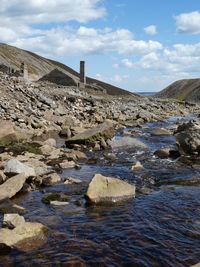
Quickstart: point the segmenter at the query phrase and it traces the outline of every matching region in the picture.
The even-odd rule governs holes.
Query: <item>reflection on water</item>
[[[117,161],[113,163],[104,159],[101,153],[97,154],[99,158],[97,165],[83,165],[80,170],[69,169],[63,172],[62,177],[70,176],[84,180],[81,185],[58,185],[46,188],[46,192],[66,192],[69,196],[69,204],[65,207],[56,207],[45,205],[40,201],[45,192],[36,191],[22,196],[15,200],[19,204],[27,208],[29,212],[25,215],[26,220],[41,222],[47,225],[50,230],[50,236],[48,242],[41,248],[31,253],[23,253],[15,251],[6,256],[0,256],[0,266],[113,266],[189,266],[200,261],[200,189],[198,181],[200,168],[196,162],[194,167],[179,160],[175,161],[155,158],[152,153],[159,148],[169,146],[174,146],[175,140],[172,136],[162,136],[156,137],[150,135],[152,127],[156,127],[160,124],[148,124],[148,128],[142,130],[139,138],[149,146],[150,150],[139,153],[129,150],[116,152]],[[96,172],[125,179],[139,187],[147,187],[154,190],[148,195],[138,193],[135,199],[112,206],[86,206],[83,196],[89,181]],[[144,168],[137,172],[130,171],[131,164],[137,160],[141,162]],[[170,120],[164,123],[160,127],[171,127],[174,121]],[[193,181],[197,181],[194,186]]]

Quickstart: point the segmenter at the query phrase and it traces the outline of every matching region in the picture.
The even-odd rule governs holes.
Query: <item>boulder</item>
[[[195,155],[193,154],[199,155],[200,153],[200,122],[196,121],[191,121],[187,123],[185,123],[179,126],[175,134],[177,143],[179,148],[179,152],[182,154],[184,154]]]
[[[148,148],[148,146],[141,141],[135,138],[129,137],[125,137],[127,136],[121,138],[121,139],[110,141],[109,145],[113,148],[115,149],[116,148],[130,148],[140,150],[147,150]]]
[[[42,184],[46,186],[53,185],[53,184],[61,182],[61,177],[56,173],[54,172],[47,175],[45,175],[42,179]]]
[[[23,173],[21,173],[7,180],[6,182],[1,185],[0,186],[0,202],[8,198],[11,198],[17,194],[22,188],[27,178],[27,176]]]
[[[170,131],[164,128],[154,128],[151,133],[151,135],[156,136],[164,136],[171,135]]]
[[[8,227],[6,228],[12,229],[19,225],[23,223],[25,223],[25,221],[24,217],[19,215],[16,213],[12,213],[8,214],[4,214],[3,223],[3,227]]]
[[[22,214],[26,213],[26,209],[20,206],[15,204],[9,199],[5,199],[5,200],[1,202],[0,200],[0,213],[4,213],[2,214],[9,213],[15,213]]]
[[[6,177],[3,171],[1,169],[0,172],[0,185],[5,182],[6,178]]]
[[[13,230],[7,229],[0,229],[0,243],[12,248],[27,252],[31,251],[37,248],[46,242],[48,234],[48,228],[42,224],[38,223],[25,222],[16,226]]]
[[[23,174],[27,177],[33,176],[37,176],[36,175],[34,168],[31,167],[23,163],[22,163],[16,159],[11,159],[6,163],[5,167],[5,171],[4,169],[5,174],[9,175],[10,176],[17,174],[25,173]]]
[[[64,160],[64,162],[63,160],[60,164],[59,162],[59,166],[63,169],[68,168],[74,168],[76,165],[77,164],[73,161]]]
[[[103,137],[104,141],[113,137],[115,133],[114,125],[112,121],[108,120],[106,120],[106,121],[93,128],[84,131],[84,132],[77,134],[73,137],[67,140],[66,141],[66,146],[69,146],[73,144],[93,144],[97,141],[101,141]]]
[[[124,200],[135,196],[135,186],[128,183],[122,180],[116,178],[110,177],[106,177],[100,174],[96,174],[93,178],[89,185],[88,189],[85,196],[88,201],[94,203],[115,202]]]
[[[82,180],[76,178],[70,177],[66,178],[65,179],[64,183],[65,185],[74,184],[78,184],[82,183]]]

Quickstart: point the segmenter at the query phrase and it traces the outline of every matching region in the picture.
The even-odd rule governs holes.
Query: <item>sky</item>
[[[0,42],[8,44],[37,53],[41,55],[61,62],[79,71],[79,60],[86,60],[86,76],[97,78],[133,92],[148,92],[159,91],[176,80],[200,77],[200,0],[194,0],[28,0],[0,0]]]

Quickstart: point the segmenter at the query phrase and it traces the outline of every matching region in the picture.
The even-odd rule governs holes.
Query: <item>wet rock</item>
[[[136,163],[132,165],[131,170],[136,171],[138,171],[142,169],[143,167],[143,166],[138,160]]]
[[[177,143],[181,154],[190,154],[188,155],[200,154],[200,123],[197,121],[191,121],[187,123],[185,123],[179,126],[175,134]]]
[[[112,153],[104,153],[104,157],[106,160],[113,161],[113,162],[117,160],[117,158],[116,154]]]
[[[66,178],[65,179],[64,184],[66,185],[73,184],[77,184],[82,183],[82,180],[76,178],[70,177]]]
[[[42,198],[42,202],[46,204],[50,204],[51,201],[55,201],[66,202],[69,200],[69,197],[63,193],[49,193],[47,194]]]
[[[50,201],[50,204],[56,206],[65,206],[69,204],[69,202],[59,201],[55,201],[57,200],[53,201]]]
[[[170,148],[165,148],[157,150],[154,152],[154,155],[160,158],[168,158],[170,155]]]
[[[8,229],[13,229],[17,226],[23,223],[25,223],[25,221],[24,217],[19,215],[20,214],[15,213],[11,213],[9,214],[4,214],[3,223],[3,227],[10,228]]]
[[[88,201],[94,203],[111,202],[115,202],[127,199],[135,196],[135,186],[131,185],[124,181],[116,178],[110,177],[106,177],[100,174],[96,174],[93,178],[89,185],[88,189],[85,196]]]
[[[64,160],[64,162],[63,160],[60,164],[59,162],[59,166],[63,169],[68,168],[74,168],[76,165],[77,164],[73,161]]]
[[[68,146],[72,144],[92,144],[96,142],[97,141],[101,141],[102,137],[105,140],[112,138],[114,135],[115,134],[114,125],[112,121],[106,120],[106,121],[102,123],[97,126],[83,132],[76,135],[70,139],[66,141],[66,146]]]
[[[26,222],[16,226],[13,230],[2,228],[4,229],[0,229],[0,243],[12,248],[14,248],[22,251],[26,251],[26,252],[34,250],[45,243],[46,242],[48,235],[48,228],[42,224],[38,223],[36,223]]]
[[[22,188],[27,178],[27,176],[23,173],[17,175],[13,177],[12,177],[6,181],[6,182],[1,185],[0,186],[0,202],[4,200],[4,199],[11,198],[17,194]]]
[[[78,150],[73,150],[65,155],[67,156],[67,157],[72,159],[75,160],[87,160],[87,155],[85,153]]]
[[[148,149],[148,146],[139,140],[135,138],[127,137],[123,137],[119,140],[114,140],[110,142],[111,147],[114,148],[123,148],[121,147],[125,148],[126,147],[135,149],[146,150]]]
[[[162,136],[171,135],[170,131],[164,128],[156,128],[152,130],[151,135],[156,136]]]
[[[36,176],[35,170],[31,167],[27,165],[22,163],[19,161],[15,159],[10,159],[6,164],[5,166],[5,170],[4,171],[6,175],[12,176],[12,175],[24,173],[25,176],[27,177],[32,176]]]
[[[54,172],[55,173],[51,173],[47,175],[46,174],[43,178],[42,176],[42,184],[46,186],[52,185],[57,183],[61,182],[61,178],[58,174]]]

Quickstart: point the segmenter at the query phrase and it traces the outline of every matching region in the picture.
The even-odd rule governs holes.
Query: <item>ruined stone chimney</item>
[[[85,72],[85,61],[80,61],[80,83],[85,84],[86,83]]]
[[[21,76],[25,79],[28,79],[28,70],[27,65],[23,62],[22,61],[20,68],[20,72]]]

